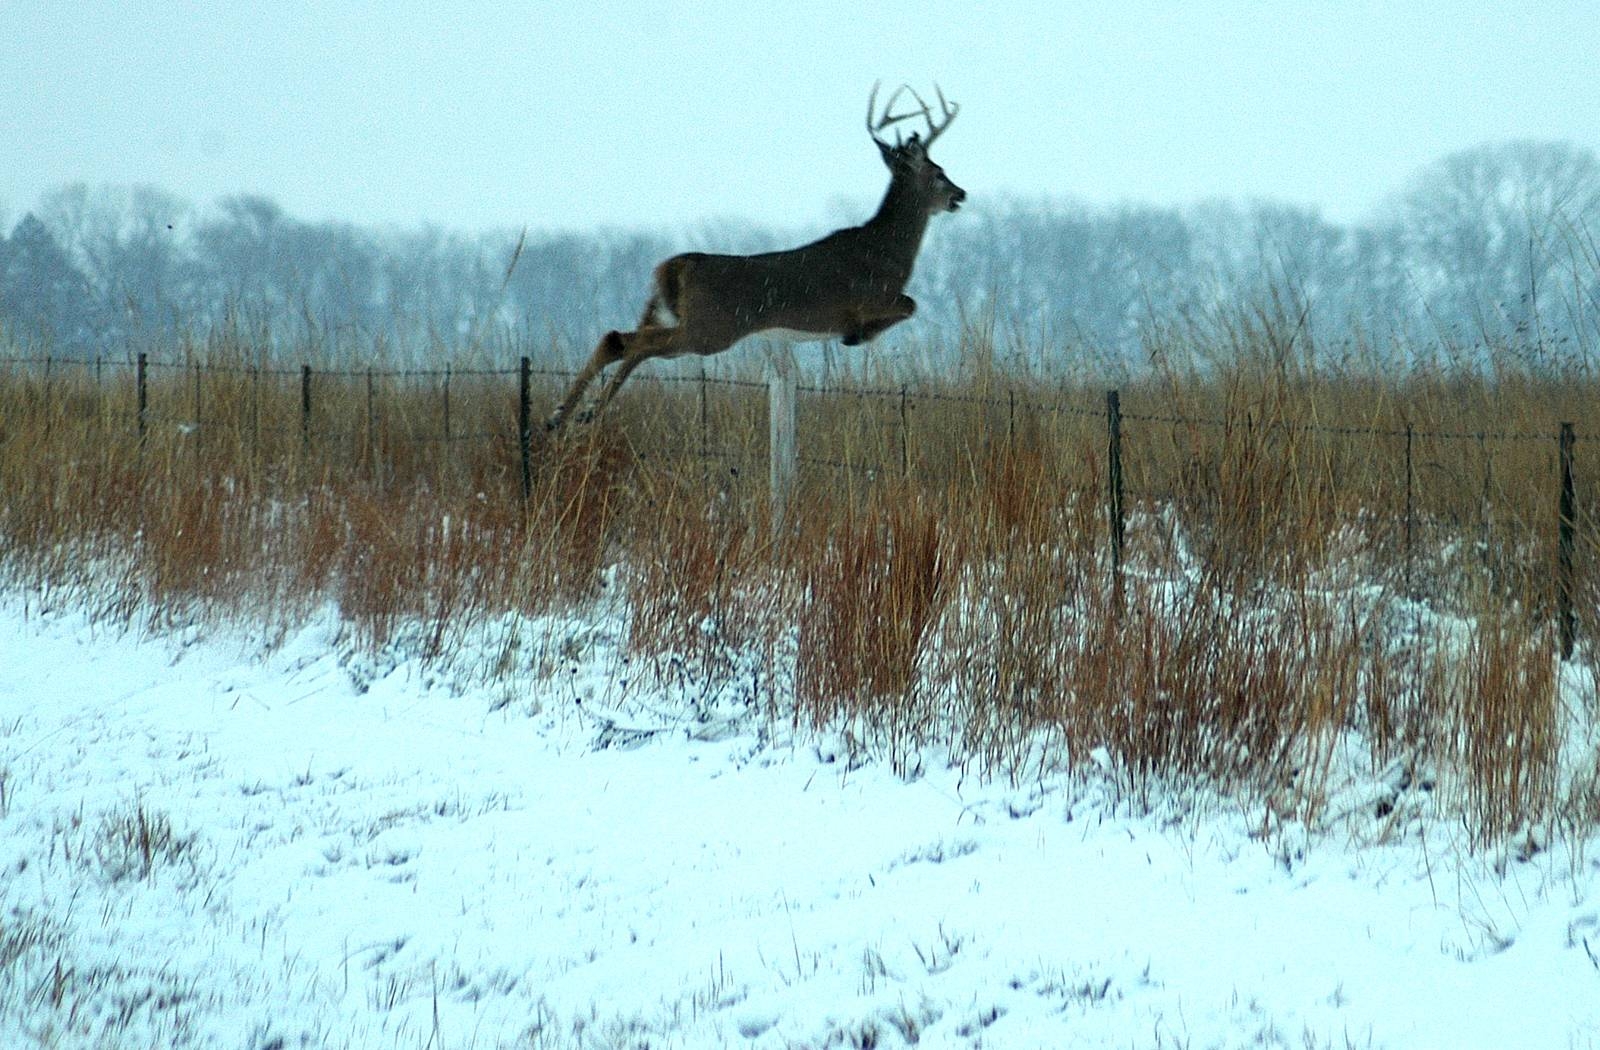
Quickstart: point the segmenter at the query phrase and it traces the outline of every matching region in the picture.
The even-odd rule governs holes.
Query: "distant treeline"
[[[1326,221],[1316,209],[1272,203],[1097,207],[1057,200],[974,200],[972,208],[934,222],[910,290],[922,309],[910,327],[929,347],[955,349],[962,332],[981,331],[1001,357],[1046,370],[1070,358],[1137,366],[1158,333],[1254,303],[1271,303],[1327,354],[1365,354],[1381,360],[1400,347],[1461,355],[1509,353],[1588,359],[1600,344],[1600,161],[1593,152],[1563,143],[1513,142],[1456,153],[1423,169],[1370,219],[1349,226]],[[472,234],[435,229],[391,230],[297,219],[266,197],[238,195],[203,209],[154,188],[92,188],[77,184],[52,192],[0,237],[0,325],[11,340],[68,356],[118,355],[226,324],[241,325],[275,343],[408,361],[509,344],[556,364],[574,361],[606,329],[635,321],[655,262],[687,249],[747,252],[786,247],[826,231],[722,226],[686,231],[540,232],[532,214],[529,230]]]

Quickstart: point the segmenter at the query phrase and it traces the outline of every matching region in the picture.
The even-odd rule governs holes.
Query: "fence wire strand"
[[[518,377],[518,367],[376,368],[312,368],[308,373],[305,366],[261,366],[146,359],[146,369],[192,375],[222,375],[256,379],[341,380],[444,380]],[[952,403],[1013,412],[1038,413],[1107,420],[1107,409],[1068,401],[1036,401],[1009,389],[1004,397],[952,393],[909,384],[894,387],[799,384],[796,391],[810,396],[904,401],[909,410],[921,403]],[[1398,439],[1488,442],[1549,442],[1552,434],[1525,431],[1436,429],[1324,424],[1275,421],[1257,426],[1262,433]],[[136,371],[138,359],[21,356],[0,359],[0,367],[42,368],[52,380],[56,369],[70,368],[96,371]],[[737,390],[766,390],[765,381],[721,376],[691,375],[653,375],[636,377],[636,385],[690,385]],[[1119,418],[1128,423],[1230,429],[1242,426],[1236,421],[1179,414],[1124,411]],[[571,379],[580,374],[575,370],[530,366],[528,375],[541,378]],[[1578,431],[1577,441],[1593,441],[1593,433]],[[471,440],[473,435],[451,435],[448,440]],[[476,437],[498,436],[484,431]]]

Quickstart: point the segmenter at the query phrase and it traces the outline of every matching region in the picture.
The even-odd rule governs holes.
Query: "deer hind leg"
[[[560,427],[580,400],[588,387],[604,368],[614,363],[625,359],[625,335],[616,331],[610,331],[602,338],[584,368],[580,371],[562,402],[546,423],[546,431],[554,431]]]
[[[599,416],[636,368],[651,358],[677,356],[682,350],[682,327],[651,327],[619,336],[624,350],[620,364],[593,405],[579,416],[580,422],[588,423]]]
[[[901,293],[896,299],[888,312],[864,320],[841,334],[841,344],[847,346],[853,346],[870,341],[889,328],[913,315],[916,308],[915,300]]]

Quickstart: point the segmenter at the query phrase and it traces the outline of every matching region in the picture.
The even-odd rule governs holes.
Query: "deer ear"
[[[897,149],[883,141],[875,139],[874,141],[878,148],[884,163],[892,169],[894,166]]]

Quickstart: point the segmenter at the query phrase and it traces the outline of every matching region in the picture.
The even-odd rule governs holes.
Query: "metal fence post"
[[[1113,583],[1120,595],[1125,531],[1124,496],[1120,395],[1114,388],[1106,393],[1108,433],[1108,521],[1111,543],[1111,563]]]
[[[1575,436],[1573,423],[1563,422],[1560,426],[1559,445],[1560,477],[1557,596],[1561,653],[1563,659],[1570,659],[1575,646],[1576,624],[1574,609],[1574,556],[1576,521],[1576,506],[1573,468]]]
[[[261,379],[262,367],[259,362],[251,367],[250,432],[253,452],[259,453],[261,449]]]
[[[910,478],[911,468],[909,446],[910,437],[909,433],[908,400],[907,388],[906,384],[902,384],[899,391],[899,411],[901,438],[902,464],[902,474],[903,478]]]
[[[703,477],[709,475],[710,446],[709,433],[708,380],[706,367],[702,359],[699,370],[698,385],[700,444],[700,456]]]
[[[519,375],[518,437],[521,465],[522,494],[525,501],[531,497],[532,487],[531,448],[531,359],[523,355],[520,359]]]
[[[366,394],[366,429],[365,440],[367,461],[370,474],[373,478],[379,478],[381,473],[378,461],[377,438],[377,420],[375,400],[375,382],[373,369],[369,366],[365,371]]]
[[[1405,509],[1403,525],[1403,554],[1405,594],[1408,599],[1414,599],[1416,595],[1414,580],[1414,427],[1408,420],[1405,427],[1404,461],[1405,475]]]
[[[142,449],[146,439],[148,412],[148,386],[147,382],[148,358],[146,351],[140,351],[137,356],[136,378],[137,430],[138,441]]]
[[[451,404],[450,396],[451,392],[452,367],[447,364],[444,370],[442,393],[442,414],[443,436],[447,443],[452,439]]]
[[[307,364],[303,364],[301,372],[301,418],[302,450],[309,449],[312,402],[312,368]]]
[[[46,440],[51,436],[53,419],[52,400],[52,357],[47,354],[44,364],[43,400],[44,406],[44,429]]]

